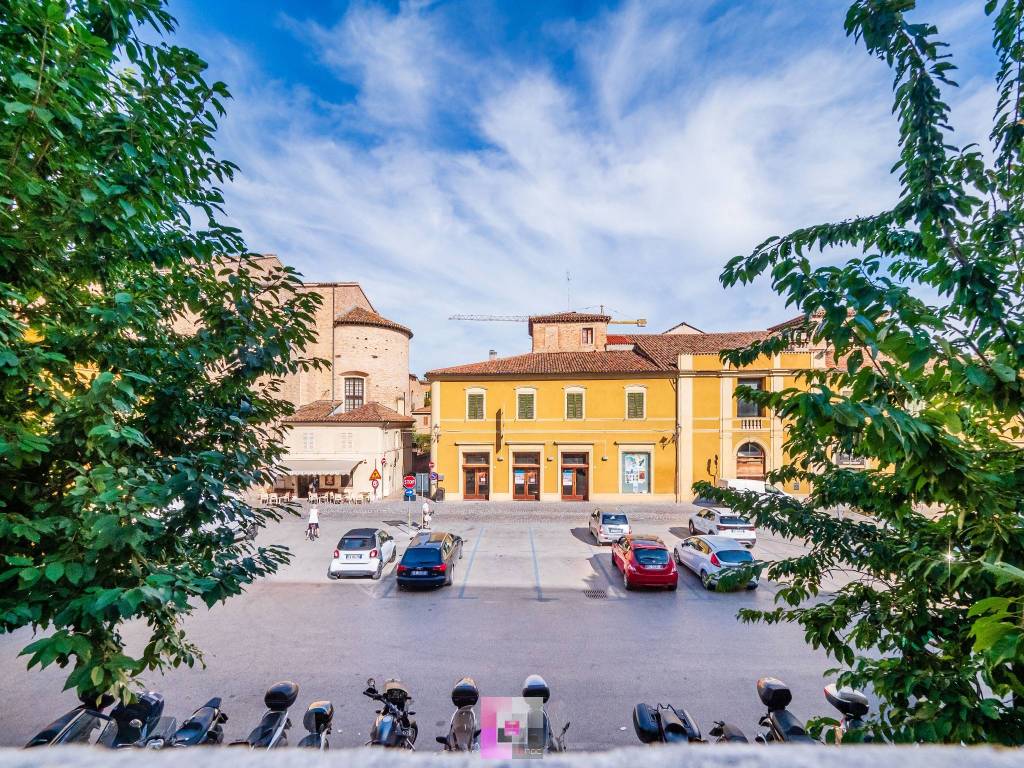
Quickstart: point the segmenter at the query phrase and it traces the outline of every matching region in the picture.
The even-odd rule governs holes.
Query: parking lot
[[[433,736],[444,732],[452,709],[448,696],[452,684],[463,675],[475,676],[483,695],[513,695],[531,671],[545,675],[553,691],[549,713],[557,724],[570,719],[569,747],[593,749],[635,743],[629,716],[636,701],[669,702],[687,707],[704,728],[720,717],[733,720],[753,736],[760,707],[753,686],[757,677],[771,674],[782,678],[794,688],[794,711],[803,717],[825,712],[822,674],[831,661],[804,645],[800,628],[745,625],[734,619],[739,607],[772,607],[775,587],[763,582],[756,591],[706,592],[696,577],[682,569],[678,592],[625,592],[607,546],[596,546],[586,527],[592,505],[436,504],[432,529],[450,531],[465,538],[464,555],[455,568],[453,586],[426,592],[398,591],[392,562],[378,582],[368,578],[327,580],[326,569],[337,541],[349,528],[381,525],[397,539],[400,554],[416,528],[407,523],[418,518],[419,505],[390,502],[358,507],[326,507],[320,512],[321,539],[306,542],[304,518],[289,518],[261,533],[260,542],[287,544],[295,554],[293,564],[224,605],[199,609],[186,625],[206,654],[207,668],[169,670],[146,681],[167,696],[169,712],[181,720],[210,696],[221,695],[228,716],[227,738],[243,738],[260,718],[263,689],[279,679],[293,678],[301,687],[290,743],[301,737],[301,711],[315,698],[331,698],[336,708],[333,746],[358,746],[365,741],[374,716],[374,704],[360,695],[367,677],[401,677],[411,689],[420,726],[420,748],[434,750]],[[8,695],[0,709],[0,744],[17,745],[74,702],[62,692],[60,671],[27,672],[16,651],[30,639],[27,632],[0,638],[0,669]],[[685,527],[693,507],[669,505],[626,509],[635,532],[659,534],[670,547],[689,534]],[[774,560],[802,549],[799,543],[778,541],[761,532],[754,556]],[[139,627],[129,627],[125,634],[134,644],[144,637]]]

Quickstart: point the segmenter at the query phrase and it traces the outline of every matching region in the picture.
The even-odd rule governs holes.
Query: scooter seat
[[[721,742],[748,743],[748,739],[739,727],[731,723],[725,722],[717,722],[708,735],[718,738]]]
[[[269,747],[274,735],[281,723],[283,719],[287,717],[287,713],[273,711],[265,713],[259,725],[251,732],[246,740],[250,746],[254,748]]]
[[[783,735],[783,740],[787,742],[802,742],[817,743],[814,739],[808,736],[800,720],[788,710],[780,710],[772,711],[769,716],[774,727],[777,731]]]
[[[219,713],[219,708],[221,704],[221,699],[217,697],[208,702],[181,725],[172,738],[172,744],[179,745],[197,745],[206,737]]]

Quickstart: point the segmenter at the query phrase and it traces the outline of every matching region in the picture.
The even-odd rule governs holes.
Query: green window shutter
[[[534,419],[534,405],[535,397],[534,393],[519,393],[517,396],[517,418],[522,419]]]
[[[644,418],[644,392],[627,392],[627,418],[632,419],[640,419]]]
[[[566,418],[572,420],[583,419],[583,394],[579,392],[571,392],[566,394]]]
[[[469,394],[467,400],[467,420],[482,420],[484,417],[484,394],[474,393],[476,394]]]

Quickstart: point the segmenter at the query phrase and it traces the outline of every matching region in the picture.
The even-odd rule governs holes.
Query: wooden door
[[[562,458],[560,475],[561,495],[563,500],[578,501],[587,501],[589,494],[589,467],[587,463],[587,454],[580,454],[563,454]]]

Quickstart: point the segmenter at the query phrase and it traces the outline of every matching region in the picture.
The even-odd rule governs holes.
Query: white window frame
[[[367,377],[362,375],[352,374],[347,374],[342,377],[342,406],[343,412],[347,412],[354,410],[367,404]],[[351,410],[349,407],[348,398],[346,392],[348,380],[358,380],[362,382],[362,403]]]
[[[517,421],[535,421],[537,418],[537,390],[533,387],[518,387],[514,389],[515,409],[515,417]],[[520,414],[519,401],[520,395],[531,395],[533,399],[533,417],[525,417]]]
[[[486,389],[482,388],[467,388],[465,398],[465,421],[479,422],[486,421],[487,413],[487,408]],[[471,395],[482,395],[482,407],[481,411],[482,415],[480,419],[475,419],[470,417],[469,400]]]
[[[647,416],[647,387],[639,385],[632,385],[625,388],[624,399],[624,419],[630,421],[639,421],[646,420]],[[629,395],[637,393],[642,394],[643,414],[639,417],[629,417]]]
[[[586,391],[584,387],[575,386],[565,388],[563,400],[563,417],[565,421],[582,421],[586,419]],[[569,418],[568,413],[568,396],[571,394],[579,394],[581,397],[581,415],[579,419]]]
[[[316,452],[316,435],[315,431],[311,431],[307,430],[307,431],[302,432],[302,448],[303,452]]]

